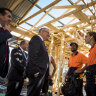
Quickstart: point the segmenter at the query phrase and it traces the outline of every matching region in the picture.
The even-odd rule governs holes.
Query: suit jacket
[[[6,30],[2,31],[0,27],[0,76],[2,77],[6,77],[7,73],[8,73],[9,59],[9,48],[7,40],[12,37],[12,36],[8,30]],[[5,61],[5,59],[6,59],[6,60]]]
[[[13,49],[11,53],[11,67],[8,74],[8,80],[15,81],[19,81],[23,79],[24,77],[24,73],[23,75],[24,71],[24,67],[26,66],[26,59],[24,55],[24,54],[20,48],[20,47]]]
[[[35,73],[39,72],[39,75],[42,76],[46,73],[47,68],[49,61],[48,52],[47,54],[46,48],[44,42],[45,41],[42,41],[40,37],[36,35],[34,36],[33,36],[29,43],[28,58],[28,62],[27,66],[26,71],[27,76],[30,78],[33,76],[34,76]]]

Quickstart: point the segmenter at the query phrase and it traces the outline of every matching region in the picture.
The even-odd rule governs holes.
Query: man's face
[[[89,44],[92,37],[93,36],[90,36],[87,32],[87,35],[85,37],[85,43],[88,44]]]
[[[9,11],[5,10],[6,14],[4,16],[0,14],[0,19],[1,17],[2,22],[1,22],[3,26],[8,25],[9,25],[12,20],[12,15]]]
[[[49,29],[45,29],[44,31],[43,29],[43,37],[44,41],[47,41],[50,36],[50,34]]]
[[[46,49],[48,53],[48,47],[46,45]]]
[[[23,49],[23,50],[27,51],[28,49],[28,42],[26,41],[24,45],[22,46],[24,46]]]
[[[78,48],[77,47],[74,43],[71,47],[71,51],[73,52],[77,51]]]

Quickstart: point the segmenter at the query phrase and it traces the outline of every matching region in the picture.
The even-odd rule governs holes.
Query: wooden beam
[[[81,24],[81,22],[77,22],[75,23],[66,25],[60,28],[63,29],[76,26],[76,25]]]
[[[95,8],[96,10],[95,6],[96,5],[93,6],[94,10],[95,13],[94,13],[96,17],[96,12]],[[93,0],[90,1],[93,2]]]
[[[84,6],[86,5],[67,5],[63,6],[54,6],[53,9],[65,9],[68,8],[66,9],[71,8],[79,8]]]
[[[90,18],[89,20],[88,16],[81,11],[74,13],[75,17],[76,17],[82,22],[86,22],[90,23]]]

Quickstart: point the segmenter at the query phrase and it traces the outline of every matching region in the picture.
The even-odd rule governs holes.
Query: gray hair
[[[39,34],[43,31],[47,29],[48,28],[42,28],[39,30]]]

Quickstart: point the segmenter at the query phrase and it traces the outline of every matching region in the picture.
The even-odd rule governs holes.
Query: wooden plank
[[[71,8],[79,8],[83,6],[86,6],[84,5],[66,5],[64,6],[54,6],[53,9],[65,9],[68,8],[66,9]]]
[[[85,22],[90,23],[90,19],[88,19],[88,16],[81,11],[74,13],[75,17],[77,17],[81,22]]]

